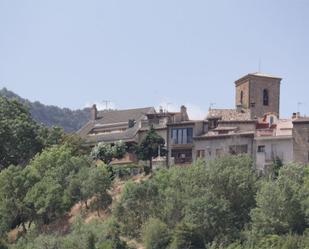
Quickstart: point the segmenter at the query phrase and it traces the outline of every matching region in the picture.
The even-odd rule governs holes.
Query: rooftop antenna
[[[166,104],[166,112],[168,112],[168,107],[173,104],[170,102]]]
[[[303,103],[302,102],[298,102],[297,105],[297,111],[299,114],[300,110],[301,105],[303,105]]]
[[[216,104],[217,103],[210,103],[209,108],[210,111]]]
[[[105,109],[107,110],[108,109],[108,105],[112,102],[109,100],[102,100],[102,101],[105,105]]]

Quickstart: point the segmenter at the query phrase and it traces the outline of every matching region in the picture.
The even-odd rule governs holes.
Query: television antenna
[[[107,110],[108,109],[108,105],[112,102],[109,100],[102,100],[102,103],[105,104],[105,109]]]
[[[211,102],[209,106],[209,110],[210,110],[217,104],[212,102]]]
[[[170,103],[169,101],[166,105],[166,112],[168,112],[168,109],[170,105],[172,105],[171,101]]]

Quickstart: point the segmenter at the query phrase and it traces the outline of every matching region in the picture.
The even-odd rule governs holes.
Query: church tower
[[[254,74],[249,74],[241,78],[235,82],[236,90],[236,106],[238,110],[245,110],[250,111],[251,119],[262,117],[267,113],[275,113],[279,118],[280,108],[280,90],[281,78],[273,76],[260,73],[252,73]]]

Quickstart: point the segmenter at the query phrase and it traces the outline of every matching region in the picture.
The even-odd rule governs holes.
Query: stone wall
[[[301,121],[294,121],[293,124],[293,147],[294,161],[297,162],[301,163],[306,164],[308,163],[309,155],[309,121],[299,122]]]
[[[247,153],[251,156],[252,156],[253,150],[253,137],[237,136],[228,136],[226,137],[215,138],[209,139],[195,139],[194,142],[194,156],[195,154],[194,160],[196,160],[196,154],[198,150],[204,150],[205,152],[205,159],[206,161],[211,160],[213,160],[218,157],[218,152],[222,153],[219,155],[225,155],[229,154],[230,146],[241,145],[247,145],[248,149]]]
[[[252,106],[250,107],[251,113],[251,118],[258,117],[262,117],[266,113],[271,113],[269,112],[276,113],[278,116],[280,112],[280,79],[272,78],[257,77],[253,77],[250,81],[250,103],[254,103],[254,107]],[[269,98],[269,104],[266,106],[263,105],[263,92],[264,88],[268,90]]]
[[[245,81],[236,87],[236,100],[235,98],[236,107],[242,105],[243,108],[248,109],[249,107],[249,81]],[[241,92],[243,92],[243,102],[241,105]]]

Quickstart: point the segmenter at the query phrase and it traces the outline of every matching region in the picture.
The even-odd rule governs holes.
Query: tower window
[[[243,102],[243,96],[244,98],[243,94],[244,96],[243,91],[241,91],[240,94],[240,103],[242,106]]]
[[[267,89],[264,89],[263,92],[263,104],[264,106],[268,106],[269,104],[269,94]]]

